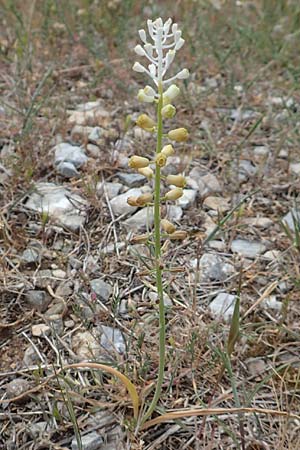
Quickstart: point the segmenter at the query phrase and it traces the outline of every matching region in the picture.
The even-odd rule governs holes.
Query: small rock
[[[86,360],[95,360],[100,359],[103,355],[103,351],[101,348],[100,342],[90,331],[86,331],[82,332],[80,331],[72,335],[72,349],[81,359]]]
[[[31,329],[32,333],[32,335],[36,337],[40,337],[44,335],[49,335],[49,334],[51,330],[49,326],[45,324],[35,324],[37,325],[33,325]]]
[[[242,219],[242,223],[245,224],[255,227],[259,228],[266,229],[273,225],[273,221],[270,219],[266,217],[256,217],[252,218],[246,218]]]
[[[125,220],[124,223],[125,227],[126,227],[132,231],[136,231],[146,229],[151,229],[153,225],[154,221],[154,208],[152,207],[144,207],[137,212],[132,216]]]
[[[42,362],[39,356],[33,347],[31,345],[25,350],[23,358],[23,364],[27,367],[34,366],[39,364]]]
[[[88,144],[86,147],[87,154],[91,157],[96,159],[100,157],[101,155],[101,150],[97,145],[93,144]]]
[[[110,353],[116,351],[121,354],[125,352],[126,348],[125,341],[123,335],[119,329],[106,326],[103,325],[98,328],[101,330],[101,346]]]
[[[277,116],[274,117],[274,121],[278,123],[282,123],[287,122],[290,117],[290,111],[289,113],[288,109],[284,109],[283,111],[275,115]]]
[[[199,263],[200,277],[201,281],[205,281],[207,282],[210,280],[219,281],[223,281],[235,272],[234,267],[225,260],[225,259],[218,255],[210,253],[206,253],[201,256]],[[190,264],[195,270],[197,267],[197,259],[190,260]]]
[[[66,304],[62,301],[58,301],[57,299],[56,303],[55,303],[49,307],[45,314],[45,317],[49,317],[48,318],[54,315],[58,315],[62,314],[65,310],[66,308]]]
[[[61,186],[56,185],[53,183],[37,183],[25,204],[26,207],[41,214],[45,214],[57,221],[61,225],[65,226],[73,231],[77,231],[84,223],[86,214],[85,208],[87,205],[87,201],[78,194],[73,193]]]
[[[270,250],[263,254],[263,257],[273,261],[279,260],[281,256],[281,252],[277,250]]]
[[[29,290],[26,295],[27,300],[30,305],[38,311],[40,312],[44,312],[47,308],[51,300],[50,296],[47,295],[45,291],[39,290]]]
[[[62,162],[57,165],[56,170],[58,174],[66,178],[76,178],[80,176],[80,174],[77,170],[73,163],[69,162]]]
[[[267,309],[272,309],[277,311],[281,311],[282,307],[282,302],[278,301],[276,295],[270,295],[269,297],[265,298],[262,302],[262,306]]]
[[[73,141],[86,140],[87,140],[88,137],[93,130],[93,128],[88,126],[76,125],[72,128],[71,133],[71,138]]]
[[[48,269],[42,269],[44,270],[39,270],[36,274],[34,279],[36,287],[45,289],[48,285],[52,285],[53,283],[52,272]]]
[[[84,450],[100,450],[104,447],[102,447],[103,440],[101,436],[95,431],[92,432],[87,434],[86,434],[81,437],[81,449]],[[79,450],[79,449],[76,437],[74,437],[71,444],[71,449],[74,450]]]
[[[99,182],[98,184],[97,182],[96,190],[98,195],[103,195],[105,190],[107,194],[107,196],[110,200],[117,196],[122,188],[123,186],[122,184],[115,182],[104,182],[106,183]]]
[[[198,167],[196,167],[191,170],[190,174],[190,178],[194,179],[197,182],[200,196],[203,197],[207,196],[207,194],[212,193],[221,193],[222,189],[220,184],[216,176],[210,173],[206,173]]]
[[[61,297],[65,299],[73,294],[73,282],[71,281],[67,281],[65,282],[61,282],[57,288],[55,292],[56,296]]]
[[[77,146],[74,146],[68,143],[60,143],[54,147],[55,155],[55,164],[58,165],[59,163],[66,162],[72,163],[75,168],[79,168],[86,163],[88,159],[84,152],[82,148]]]
[[[164,301],[164,306],[169,307],[173,305],[173,304],[168,294],[164,293],[163,297]],[[155,303],[159,301],[158,299],[158,295],[157,293],[152,291],[152,292],[149,293],[149,297],[151,301]]]
[[[264,374],[267,368],[267,364],[265,363],[263,359],[259,358],[250,358],[245,361],[245,363],[246,365],[250,375],[252,376],[256,376],[260,374]]]
[[[32,263],[36,263],[40,262],[41,258],[41,256],[38,248],[34,247],[29,247],[23,251],[21,258],[22,260],[23,261],[29,264]]]
[[[115,216],[118,217],[122,215],[133,214],[137,209],[137,207],[133,207],[127,204],[127,198],[133,196],[131,197],[136,197],[142,194],[142,190],[138,188],[133,188],[124,193],[113,198],[110,203],[112,209]]]
[[[48,316],[48,320],[50,328],[58,335],[62,335],[64,330],[64,327],[63,320],[61,316],[61,314],[53,314]]]
[[[220,252],[224,252],[226,249],[226,245],[223,241],[217,240],[212,240],[208,242],[208,246],[211,248]]]
[[[104,130],[100,127],[93,127],[88,136],[88,140],[92,143],[97,144],[100,139],[103,138]]]
[[[116,253],[117,248],[119,251],[124,249],[126,247],[126,243],[124,242],[118,242],[116,243],[109,244],[101,249],[101,252],[105,254],[111,254]]]
[[[235,302],[237,298],[236,295],[234,295],[222,292],[217,295],[213,301],[209,304],[209,308],[211,312],[214,316],[215,318],[222,319],[226,322],[230,320],[233,314],[234,310]]]
[[[249,178],[254,176],[257,172],[257,168],[248,160],[240,160],[233,170],[237,170],[237,174],[239,181],[243,182],[248,180]]]
[[[250,110],[232,109],[230,113],[230,118],[233,120],[237,121],[241,121],[256,118],[254,117],[258,117],[259,114],[257,112]]]
[[[300,162],[298,163],[291,163],[289,166],[289,170],[290,170],[292,174],[299,176],[300,174]]]
[[[146,177],[138,173],[128,173],[118,172],[117,175],[121,182],[127,186],[131,188],[135,187],[139,187],[143,185],[145,183],[146,179]]]
[[[56,270],[52,270],[52,273],[53,277],[60,279],[65,279],[67,277],[67,273],[64,270],[60,269],[54,269]]]
[[[29,424],[28,431],[30,434],[32,436],[36,438],[42,435],[44,436],[45,433],[49,427],[49,424],[45,421],[40,421],[42,422],[31,423]]]
[[[230,205],[228,204],[228,200],[221,197],[210,196],[204,199],[203,205],[209,209],[215,210],[216,211],[220,211],[222,214],[230,209]]]
[[[255,156],[260,157],[267,157],[269,155],[270,151],[269,147],[265,146],[255,146],[253,150]]]
[[[176,202],[177,206],[179,206],[184,209],[185,209],[189,207],[195,202],[197,194],[197,191],[190,189],[183,189],[183,196],[179,198]]]
[[[300,226],[300,210],[296,209],[297,208],[292,208],[290,212],[285,215],[282,220],[289,227],[291,231],[295,232],[295,226],[296,224],[299,228]]]
[[[136,126],[133,130],[134,136],[135,139],[140,140],[144,140],[148,139],[151,135],[151,133]]]
[[[167,208],[166,218],[170,220],[171,221],[179,222],[182,217],[183,213],[183,211],[181,207],[180,206],[172,205],[168,205]]]
[[[100,278],[98,278],[90,281],[91,290],[96,294],[98,298],[104,302],[107,302],[109,298],[112,293],[112,289],[111,285],[105,282]]]
[[[235,253],[238,253],[247,258],[253,259],[260,255],[261,254],[266,251],[266,246],[262,243],[261,242],[249,241],[241,239],[237,239],[233,241],[232,242],[231,247],[231,251]]]
[[[77,269],[76,270],[81,268],[83,264],[80,260],[72,256],[69,257],[69,263],[70,265],[73,269]]]
[[[92,107],[88,107],[90,108],[80,111],[78,106],[77,110],[72,113],[68,119],[68,123],[72,125],[79,125],[98,126],[100,125],[105,126],[107,125],[109,116],[110,114],[100,106],[99,102]]]
[[[5,385],[6,391],[6,397],[9,399],[20,396],[21,395],[30,389],[30,384],[26,379],[20,378],[16,378],[9,383]],[[24,397],[23,400],[25,399]]]

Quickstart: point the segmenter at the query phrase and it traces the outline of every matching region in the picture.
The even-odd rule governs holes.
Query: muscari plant
[[[138,91],[138,99],[142,102],[156,104],[156,120],[145,114],[141,114],[135,123],[142,129],[156,133],[156,150],[151,158],[135,155],[130,158],[128,166],[146,177],[152,185],[152,192],[148,192],[136,197],[129,197],[127,201],[129,205],[141,207],[154,207],[154,231],[134,238],[131,242],[138,243],[144,242],[154,247],[154,270],[159,301],[159,366],[155,392],[152,401],[140,420],[143,424],[152,414],[160,398],[164,375],[165,359],[165,341],[166,337],[165,314],[163,295],[163,272],[169,270],[163,260],[162,247],[162,240],[168,239],[175,240],[183,240],[187,235],[186,231],[176,229],[175,225],[166,217],[162,218],[161,213],[161,206],[167,202],[175,201],[183,195],[183,189],[186,184],[185,177],[181,174],[169,174],[164,177],[164,169],[168,162],[168,158],[176,153],[172,143],[184,143],[189,138],[188,131],[184,128],[178,128],[164,131],[163,121],[175,117],[176,109],[172,103],[181,91],[174,81],[188,78],[190,72],[185,68],[179,71],[175,76],[167,77],[166,75],[175,57],[176,53],[185,43],[177,24],[170,19],[165,22],[160,18],[147,21],[148,35],[144,29],[139,30],[139,34],[142,44],[135,47],[135,51],[137,55],[144,57],[148,60],[147,67],[143,66],[140,62],[135,62],[133,66],[134,71],[145,74],[150,78],[152,86],[148,85]]]

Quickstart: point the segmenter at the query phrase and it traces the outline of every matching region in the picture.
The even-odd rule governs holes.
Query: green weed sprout
[[[153,192],[134,197],[127,198],[128,204],[141,207],[154,206],[154,232],[135,238],[135,242],[149,242],[154,245],[156,286],[159,299],[159,367],[155,393],[150,405],[141,418],[141,424],[147,420],[155,409],[160,397],[164,375],[165,359],[165,334],[166,336],[162,277],[165,266],[162,258],[161,239],[182,240],[187,236],[186,232],[179,230],[166,218],[161,219],[161,205],[166,202],[175,201],[181,197],[186,183],[184,176],[180,174],[163,176],[163,170],[169,159],[175,152],[172,142],[180,143],[184,142],[189,138],[188,131],[184,128],[170,129],[165,135],[163,129],[163,120],[173,118],[176,113],[176,109],[172,103],[181,91],[174,81],[188,78],[189,72],[185,67],[174,76],[166,78],[166,74],[175,58],[176,53],[183,45],[185,41],[181,36],[182,32],[178,29],[178,25],[169,19],[164,23],[160,17],[154,21],[150,20],[147,21],[148,34],[151,42],[147,41],[147,32],[143,29],[138,31],[143,45],[137,45],[134,50],[140,56],[146,57],[149,63],[146,67],[138,62],[134,62],[133,71],[146,74],[150,79],[153,86],[146,85],[144,89],[139,89],[138,98],[141,102],[156,104],[156,120],[145,114],[141,114],[138,118],[136,124],[143,129],[157,134],[156,150],[152,158],[134,155],[129,159],[129,167],[144,175],[150,180],[154,180]],[[162,180],[168,187],[162,195]]]

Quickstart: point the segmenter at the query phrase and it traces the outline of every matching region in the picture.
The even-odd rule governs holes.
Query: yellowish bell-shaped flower
[[[162,229],[168,234],[171,234],[175,232],[176,230],[176,229],[175,225],[171,223],[171,222],[166,219],[162,219],[161,222]]]
[[[183,230],[178,230],[173,233],[169,235],[170,239],[175,240],[184,240],[187,236],[187,232]]]
[[[146,167],[138,169],[138,173],[139,173],[149,179],[149,180],[153,178],[154,174],[153,170],[149,167]]]
[[[177,187],[169,191],[165,194],[165,199],[168,200],[174,201],[178,199],[183,195],[183,191],[182,188]]]
[[[150,117],[146,114],[141,114],[138,118],[136,122],[137,125],[141,128],[148,131],[152,131],[154,129],[155,125],[155,121]]]
[[[169,157],[175,154],[175,151],[172,145],[171,144],[167,144],[169,145],[164,146],[161,151],[161,153],[165,155],[167,157]]]
[[[184,188],[186,185],[186,180],[184,176],[179,174],[177,175],[171,175],[171,174],[166,177],[166,183],[170,185],[173,185],[177,187]]]
[[[133,207],[135,207],[139,206],[137,202],[137,197],[131,197],[133,196],[127,198],[127,204]]]
[[[148,158],[143,157],[135,155],[129,159],[128,166],[133,169],[137,169],[144,168],[148,166],[150,162]]]
[[[155,163],[160,167],[164,167],[166,164],[167,160],[167,156],[161,152],[159,153],[157,153],[155,157]]]
[[[170,130],[168,133],[168,135],[169,139],[178,142],[184,142],[188,139],[189,135],[187,130],[184,128],[177,128],[179,129]]]
[[[140,206],[140,207],[152,202],[153,200],[153,194],[151,193],[146,193],[137,197],[136,200],[137,205]]]
[[[162,117],[168,119],[168,118],[172,118],[174,117],[176,113],[176,109],[173,105],[169,104],[165,106],[161,109]]]

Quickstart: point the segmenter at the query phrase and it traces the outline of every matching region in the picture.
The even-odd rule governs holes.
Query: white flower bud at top
[[[138,32],[141,39],[145,44],[146,42],[146,33],[144,29],[140,29]]]
[[[145,72],[146,69],[138,62],[135,62],[133,66],[133,70],[137,72],[141,73]]]
[[[177,31],[178,27],[177,23],[174,23],[172,26],[172,32],[175,36],[175,34]]]
[[[188,69],[185,68],[176,75],[176,78],[181,79],[186,79],[188,78],[190,74]]]
[[[136,45],[136,47],[134,49],[135,53],[140,56],[144,56],[145,55],[145,51],[142,47],[141,45]]]
[[[139,101],[148,103],[152,103],[154,100],[155,99],[154,96],[151,96],[146,94],[144,89],[140,89],[137,97]]]
[[[181,49],[185,42],[186,41],[182,38],[180,38],[176,44],[175,47],[175,51],[179,50],[180,49]]]

